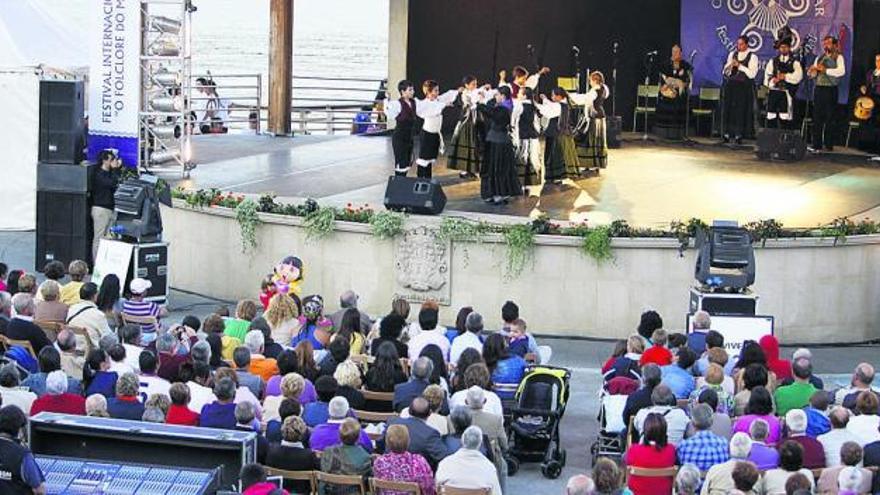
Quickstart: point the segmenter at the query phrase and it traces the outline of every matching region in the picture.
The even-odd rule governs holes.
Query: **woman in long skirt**
[[[517,140],[516,157],[518,174],[527,195],[531,186],[538,186],[533,189],[540,194],[544,171],[539,137],[540,135],[539,114],[536,109],[533,89],[526,87],[519,92],[519,96],[514,102],[512,124],[514,128],[513,137]]]
[[[477,86],[477,79],[473,76],[466,76],[462,82],[463,90],[461,94],[462,112],[453,134],[450,144],[447,160],[447,168],[460,171],[460,177],[476,177],[480,171],[480,165],[483,149],[483,140],[485,132],[476,109],[477,104],[482,102],[482,91]]]
[[[590,75],[590,89],[587,94],[586,111],[589,115],[590,123],[586,143],[585,155],[579,154],[579,158],[596,168],[606,168],[608,163],[608,149],[606,135],[606,114],[604,108],[604,104],[610,93],[609,89],[604,83],[604,75],[597,71]]]
[[[551,100],[547,100],[542,94],[541,103],[536,106],[543,116],[549,119],[545,134],[545,150],[544,157],[546,181],[551,181],[558,185],[566,178],[577,178],[579,174],[579,163],[570,123],[570,108],[568,94],[563,88],[557,87],[551,92]]]
[[[517,176],[513,144],[510,134],[511,115],[513,105],[508,87],[500,87],[497,92],[494,100],[487,105],[483,104],[478,105],[478,111],[486,117],[488,128],[486,140],[486,152],[481,171],[481,196],[485,202],[499,204],[507,201],[510,197],[522,194],[522,189]]]

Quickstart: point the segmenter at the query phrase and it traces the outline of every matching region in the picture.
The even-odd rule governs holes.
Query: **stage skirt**
[[[469,112],[466,118],[460,120],[456,126],[454,133],[451,139],[447,159],[447,168],[471,173],[475,175],[479,175],[482,147],[477,132],[477,127],[474,114]]]
[[[441,140],[440,134],[431,133],[423,131],[420,134],[419,159],[424,160],[436,160],[439,155]]]
[[[541,185],[543,168],[541,147],[539,139],[521,139],[516,153],[516,158],[517,170],[520,180],[524,186],[532,186]]]
[[[551,147],[545,166],[545,180],[561,180],[565,178],[577,178],[579,175],[579,161],[575,143],[571,135],[563,134],[551,139]]]
[[[577,142],[577,150],[579,162],[583,167],[603,168],[607,167],[608,159],[608,149],[606,137],[606,119],[591,118],[590,122],[590,126],[585,137],[582,141]]]
[[[522,194],[522,187],[518,179],[516,170],[514,149],[511,143],[501,143],[487,142],[485,159],[482,164],[481,176],[481,198],[488,199],[499,196],[516,196]]]
[[[678,128],[684,128],[686,113],[686,102],[687,92],[679,97],[671,99],[661,95],[658,97],[656,114],[657,118],[657,125]]]

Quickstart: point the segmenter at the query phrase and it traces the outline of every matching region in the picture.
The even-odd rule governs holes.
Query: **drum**
[[[870,119],[874,111],[875,103],[871,97],[867,96],[862,96],[858,98],[857,97],[854,108],[854,117],[859,120],[866,120]]]

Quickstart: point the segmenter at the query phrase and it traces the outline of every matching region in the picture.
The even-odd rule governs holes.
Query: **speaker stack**
[[[35,268],[40,271],[48,261],[58,260],[66,265],[74,259],[91,260],[91,225],[88,203],[88,168],[80,165],[84,157],[85,139],[83,118],[84,112],[84,86],[82,81],[68,80],[45,80],[40,82],[40,110],[38,163],[37,170],[37,234]]]
[[[400,211],[428,215],[436,215],[442,212],[445,207],[447,200],[446,196],[441,187],[438,183],[430,179],[395,176],[389,177],[384,198],[384,205],[389,210]]]

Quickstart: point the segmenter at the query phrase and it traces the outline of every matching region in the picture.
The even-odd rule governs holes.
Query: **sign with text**
[[[110,274],[114,274],[119,278],[120,284],[120,296],[124,290],[129,267],[132,259],[133,245],[128,243],[106,239],[101,239],[94,264],[93,273],[90,280],[100,286],[104,277]]]
[[[742,349],[743,343],[748,340],[758,342],[764,335],[774,335],[774,317],[770,316],[711,316],[711,329],[721,333],[724,338],[724,346],[730,360],[737,360]],[[693,332],[692,323],[693,314],[687,314],[687,333]]]
[[[681,0],[681,41],[683,54],[694,53],[694,87],[720,87],[722,80],[722,69],[739,36],[748,37],[750,50],[759,57],[761,69],[757,79],[763,83],[763,68],[776,54],[774,47],[775,36],[779,29],[788,24],[795,36],[793,50],[803,53],[804,69],[813,64],[817,55],[822,53],[822,38],[829,35],[839,38],[847,69],[846,75],[840,84],[840,103],[847,103],[853,40],[853,0]],[[810,84],[800,84],[799,97],[808,99]]]
[[[141,9],[140,0],[92,0],[89,4],[88,35],[90,64],[89,71],[89,160],[95,162],[101,150],[109,148],[117,149],[124,164],[130,167],[136,167],[138,155],[138,117],[141,93],[140,66],[141,38]]]

